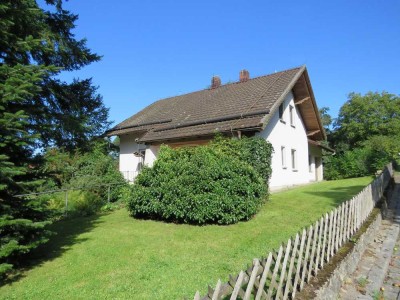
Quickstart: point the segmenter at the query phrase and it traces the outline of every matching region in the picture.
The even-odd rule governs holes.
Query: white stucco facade
[[[290,91],[285,98],[281,108],[272,116],[264,130],[257,134],[270,142],[274,148],[274,152],[272,156],[272,173],[269,185],[272,190],[285,187],[307,183],[311,181],[322,180],[321,150],[318,147],[309,145],[305,128],[300,114],[296,108],[293,95]],[[316,161],[318,167],[316,169]]]
[[[132,181],[137,176],[141,169],[145,165],[151,167],[156,159],[159,151],[159,146],[155,146],[142,144],[138,144],[135,140],[135,136],[129,135],[121,135],[120,138],[120,150],[119,165],[119,169],[124,176],[128,181]]]
[[[301,116],[296,107],[293,94],[290,91],[285,98],[280,108],[270,119],[264,130],[256,134],[267,140],[272,144],[274,151],[272,158],[272,174],[269,185],[272,190],[295,185],[304,184],[313,181],[318,181],[323,179],[321,152],[321,148],[315,145],[309,144],[305,127],[302,120]],[[152,166],[158,155],[159,146],[139,144],[135,140],[135,136],[131,135],[122,135],[120,138],[120,161],[119,167],[124,176],[127,180],[132,181],[139,173],[143,165]]]

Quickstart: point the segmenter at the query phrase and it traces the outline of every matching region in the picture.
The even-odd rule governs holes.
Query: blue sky
[[[65,8],[80,16],[74,32],[78,38],[87,38],[89,47],[95,52],[103,56],[102,60],[79,71],[61,76],[67,81],[74,77],[86,78],[91,76],[103,96],[105,105],[110,108],[110,119],[118,123],[122,121],[156,100],[206,88],[213,75],[219,75],[224,83],[238,80],[240,69],[248,69],[252,78],[305,64],[308,70],[318,107],[328,106],[334,118],[350,92],[385,91],[400,95],[400,1],[357,0],[335,1],[213,1],[206,0],[198,1],[120,1],[71,0],[64,4]]]

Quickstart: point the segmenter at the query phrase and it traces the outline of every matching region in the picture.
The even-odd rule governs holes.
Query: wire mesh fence
[[[64,206],[63,210],[64,216],[67,216],[69,211],[70,205],[69,197],[73,191],[95,191],[99,192],[99,190],[103,189],[103,193],[107,195],[106,199],[105,199],[103,204],[110,204],[111,200],[112,187],[120,186],[126,183],[117,182],[115,183],[111,183],[95,185],[91,185],[75,187],[55,189],[51,190],[14,195],[15,197],[22,198],[28,198],[52,195],[57,194],[62,194],[64,198]]]

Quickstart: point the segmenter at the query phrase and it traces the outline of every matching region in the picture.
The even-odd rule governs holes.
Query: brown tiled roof
[[[273,110],[274,112],[286,95],[293,87],[305,70],[305,66],[251,79],[245,82],[240,82],[223,85],[217,88],[203,90],[157,101],[119,124],[107,132],[107,136],[129,134],[136,134],[140,142],[149,142],[185,138],[208,135],[218,132],[228,132],[234,130],[253,130],[261,129],[263,125],[262,120],[268,120],[267,115]]]

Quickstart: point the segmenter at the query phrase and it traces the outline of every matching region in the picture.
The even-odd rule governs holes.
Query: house
[[[238,138],[242,136],[261,136],[270,142],[275,150],[272,159],[272,174],[269,185],[272,189],[323,180],[323,171],[320,142],[326,139],[306,67],[303,66],[251,79],[247,70],[240,71],[238,82],[222,85],[219,76],[213,76],[210,88],[187,94],[164,99],[155,102],[119,124],[107,132],[108,136],[120,136],[120,158],[119,167],[125,178],[131,181],[135,178],[143,165],[151,166],[156,159],[161,143],[173,147],[201,145],[209,142],[217,132]]]

